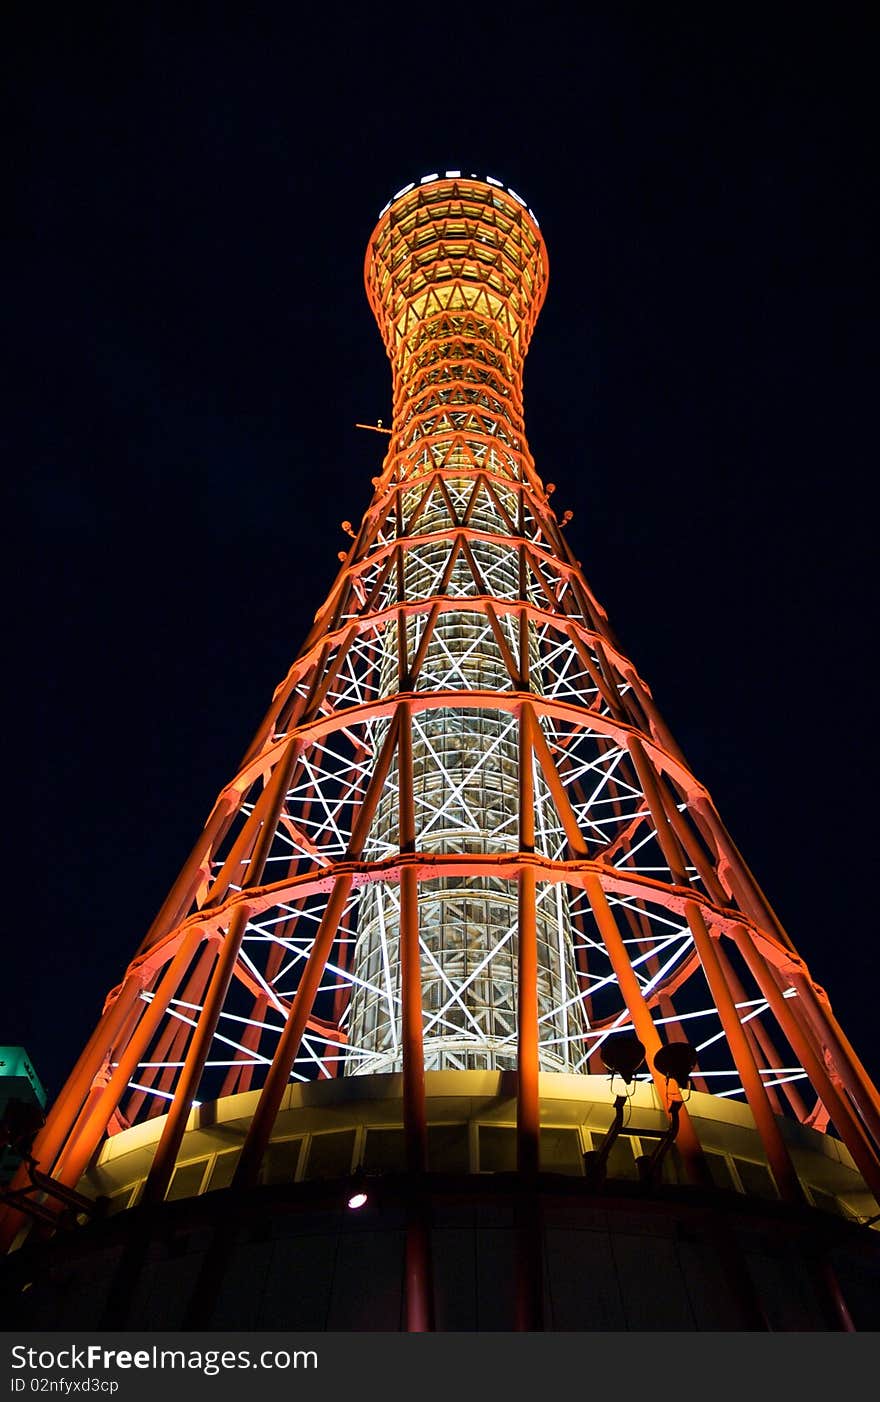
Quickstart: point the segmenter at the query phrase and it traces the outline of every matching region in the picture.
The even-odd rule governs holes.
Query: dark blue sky
[[[523,193],[540,219],[550,252],[550,291],[525,372],[530,443],[591,583],[694,768],[869,1067],[880,1074],[873,999],[876,748],[871,664],[876,615],[875,525],[868,470],[876,471],[876,191],[870,135],[876,124],[877,22],[869,7],[622,5],[541,6],[527,30],[508,6],[410,8],[258,5],[11,7],[4,26],[6,168],[2,305],[8,356],[0,444],[13,492],[7,738],[17,772],[6,808],[14,822],[0,1042],[22,1042],[54,1095],[287,670],[336,571],[342,518],[360,519],[384,443],[352,425],[390,417],[390,372],[362,290],[363,251],[379,210],[399,186],[439,168],[493,175]]]

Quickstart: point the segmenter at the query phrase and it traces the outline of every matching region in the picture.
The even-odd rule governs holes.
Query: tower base
[[[541,1079],[542,1169],[530,1187],[515,1171],[515,1076],[508,1073],[457,1072],[428,1075],[429,1172],[418,1185],[404,1170],[400,1077],[388,1076],[290,1086],[264,1164],[264,1183],[243,1193],[228,1186],[256,1097],[238,1096],[194,1110],[167,1201],[155,1208],[136,1204],[161,1119],[114,1136],[79,1188],[103,1199],[103,1213],[41,1241],[32,1233],[0,1266],[0,1304],[9,1329],[392,1331],[431,1327],[439,1331],[874,1330],[880,1323],[880,1233],[864,1223],[872,1202],[839,1141],[785,1122],[785,1131],[809,1202],[795,1207],[778,1200],[746,1108],[696,1093],[688,1103],[717,1186],[698,1190],[688,1184],[673,1150],[651,1182],[638,1170],[665,1121],[650,1084],[635,1086],[626,1124],[599,1183],[584,1171],[613,1118],[607,1078],[549,1075]],[[356,1210],[348,1205],[355,1181],[364,1183],[367,1201]],[[414,1276],[425,1308],[413,1313]]]

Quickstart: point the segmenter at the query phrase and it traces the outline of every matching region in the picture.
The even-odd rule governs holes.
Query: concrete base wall
[[[346,1182],[262,1188],[236,1200],[229,1190],[126,1213],[23,1246],[0,1266],[0,1306],[6,1329],[289,1329],[307,1331],[395,1331],[405,1328],[404,1263],[408,1206],[406,1179],[389,1177],[375,1185],[368,1205],[356,1213],[346,1209]],[[616,1190],[597,1197],[580,1185],[546,1174],[541,1179],[537,1232],[542,1256],[544,1329],[565,1331],[730,1330],[818,1331],[843,1327],[835,1297],[839,1288],[857,1330],[880,1328],[880,1233],[814,1211],[748,1203],[735,1194],[696,1195],[680,1190]],[[506,1331],[514,1329],[523,1196],[512,1176],[432,1180],[426,1206],[432,1253],[431,1273],[438,1331]]]

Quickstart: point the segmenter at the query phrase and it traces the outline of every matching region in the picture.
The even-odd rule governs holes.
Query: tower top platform
[[[405,185],[393,195],[380,211],[379,216],[380,221],[396,202],[415,190],[435,183],[452,181],[482,184],[503,192],[511,196],[528,214],[536,226],[540,227],[537,217],[520,194],[510,186],[490,175],[482,176],[457,169],[429,173]]]
[[[448,341],[466,332],[468,359],[481,358],[504,378],[503,400],[520,399],[522,363],[547,289],[549,266],[545,242],[535,216],[520,195],[492,177],[482,179],[449,171],[428,175],[403,187],[383,210],[368,242],[364,265],[365,289],[394,369],[395,410],[402,410],[401,391],[408,400],[420,368],[464,353]]]

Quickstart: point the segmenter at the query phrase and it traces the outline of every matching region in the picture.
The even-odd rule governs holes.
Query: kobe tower
[[[382,211],[366,252],[365,287],[392,367],[393,417],[372,495],[312,628],[139,949],[120,912],[120,961],[96,1027],[43,1125],[21,1124],[6,1136],[25,1158],[2,1208],[4,1306],[32,1328],[280,1328],[354,1330],[847,1330],[876,1327],[880,1309],[880,1097],[835,1016],[675,741],[592,592],[526,441],[523,364],[548,284],[548,256],[537,220],[520,195],[497,180],[447,170],[404,187]]]

